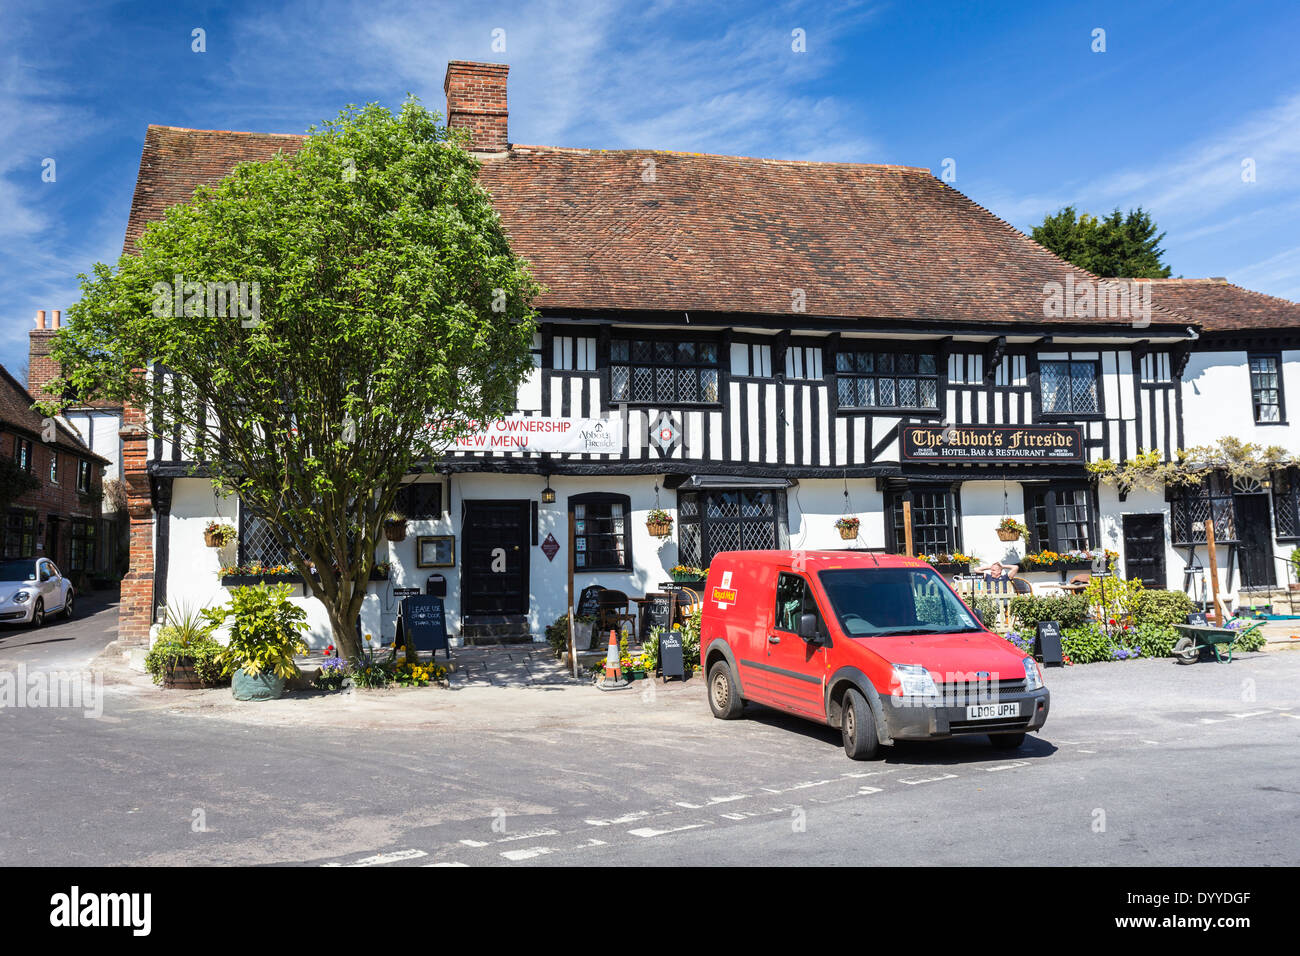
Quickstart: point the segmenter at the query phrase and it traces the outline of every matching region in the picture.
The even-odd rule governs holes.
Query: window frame
[[[1037,365],[1037,386],[1035,390],[1035,399],[1038,409],[1038,419],[1043,420],[1100,420],[1105,417],[1104,392],[1100,359],[1067,357],[1061,358],[1039,359]],[[1071,366],[1070,379],[1073,383],[1073,365],[1089,365],[1092,369],[1092,380],[1096,407],[1094,411],[1084,411],[1070,410],[1066,411],[1050,410],[1046,407],[1043,390],[1043,366],[1061,364]]]
[[[944,357],[931,351],[906,349],[870,348],[847,347],[843,341],[834,353],[835,400],[839,409],[855,411],[894,412],[918,415],[940,415],[944,402],[944,388],[946,384],[947,367]],[[888,405],[879,404],[879,382],[886,379],[892,381],[895,400],[899,393],[898,383],[900,379],[912,379],[917,382],[918,396],[920,392],[919,382],[933,380],[935,392],[935,405],[901,405],[896,402]],[[873,404],[861,404],[855,399],[851,404],[843,401],[841,389],[846,381],[856,382],[868,379],[872,381]],[[869,355],[872,359],[872,371],[841,368],[843,357]],[[905,356],[916,359],[917,371],[907,372],[897,369],[898,359]],[[929,373],[919,371],[921,358],[933,359],[934,371]],[[878,369],[881,356],[888,356],[893,367],[887,372]],[[855,359],[853,364],[858,366],[859,360]]]
[[[905,546],[905,530],[902,523],[902,502],[907,501],[912,502],[913,520],[913,554],[954,554],[962,551],[962,522],[959,487],[955,485],[946,483],[909,483],[907,488],[889,492],[886,497],[885,508],[886,539],[890,552],[901,554]],[[928,495],[941,494],[945,496],[944,505],[948,546],[944,548],[933,550],[918,539],[915,517],[917,504],[915,499],[918,494]],[[930,522],[922,527],[930,528],[939,527]]]
[[[70,522],[69,539],[69,571],[88,571],[95,569],[98,552],[98,531],[95,520],[91,518],[73,517]],[[78,562],[79,544],[82,562]]]
[[[811,613],[817,617],[817,630],[819,639],[825,642],[829,640],[829,631],[826,625],[826,617],[821,608],[815,591],[807,577],[792,570],[779,570],[773,598],[773,630],[780,633],[800,637],[797,627],[793,631],[782,627],[780,600],[782,584],[785,579],[793,579],[803,584],[803,593],[800,614]],[[822,646],[829,646],[826,642]]]
[[[33,474],[33,444],[30,439],[26,439],[19,435],[15,435],[14,450],[13,457],[19,468],[28,474]]]
[[[724,377],[730,366],[730,355],[721,336],[692,335],[669,338],[663,336],[641,335],[620,332],[611,336],[608,346],[609,370],[608,405],[627,405],[631,407],[674,408],[720,408],[723,404]],[[713,371],[714,399],[683,400],[676,397],[680,391],[680,372],[685,369],[694,369],[698,372]],[[713,361],[683,361],[678,359],[678,348],[687,344],[713,347]],[[636,398],[636,372],[640,369],[649,369],[652,375],[654,395],[647,399]],[[660,372],[671,369],[673,398],[665,398],[658,391]],[[616,392],[614,380],[617,369],[627,369],[626,393],[620,397]],[[637,344],[649,345],[649,359],[634,359]],[[627,344],[627,359],[614,359],[614,353],[621,342]],[[671,349],[673,355],[662,359],[658,353],[661,346]],[[707,386],[701,385],[701,395]]]
[[[1195,522],[1186,512],[1192,501],[1203,498],[1205,513],[1214,519],[1216,543],[1237,544],[1239,540],[1235,504],[1236,491],[1230,478],[1223,472],[1214,472],[1204,478],[1200,484],[1178,490],[1170,496],[1171,544],[1176,547],[1189,547],[1206,543],[1203,519]],[[1221,519],[1225,512],[1230,516],[1230,528],[1226,527]],[[1190,531],[1190,539],[1179,536]]]
[[[93,483],[93,468],[91,462],[85,459],[78,459],[78,470],[76,482],[76,491],[84,495],[90,495]]]
[[[709,566],[718,553],[729,549],[714,548],[713,530],[717,526],[735,524],[741,550],[745,549],[743,524],[771,524],[773,548],[782,549],[789,546],[787,490],[785,488],[735,486],[698,488],[678,490],[678,540],[679,562],[704,569]],[[709,517],[709,495],[732,493],[740,495],[760,493],[772,496],[771,516],[744,516],[742,499],[741,513],[734,517]],[[682,500],[688,497],[695,498],[695,512],[691,515]],[[694,529],[695,543],[690,545],[684,538],[686,528]],[[694,548],[698,548],[698,553],[691,553]]]
[[[446,506],[444,502],[443,481],[409,482],[403,484],[399,490],[394,502],[394,509],[410,520],[419,520],[434,521],[441,520],[446,514]],[[430,512],[428,499],[436,496],[435,509]],[[415,501],[417,493],[425,497],[423,501]],[[416,504],[421,504],[426,507],[415,507]]]
[[[634,568],[632,551],[633,545],[631,500],[629,495],[607,492],[591,492],[568,496],[567,501],[568,514],[575,521],[574,542],[574,572],[613,573],[631,572]],[[623,561],[619,564],[594,566],[577,564],[577,554],[580,549],[585,554],[596,553],[590,548],[578,549],[578,540],[596,537],[618,537],[618,532],[598,532],[585,530],[581,532],[576,531],[576,506],[581,505],[585,507],[615,505],[623,505],[622,551]],[[585,515],[583,520],[590,520],[591,516]],[[608,520],[613,520],[612,514]]]
[[[33,510],[12,508],[6,513],[3,531],[3,539],[0,543],[0,550],[5,558],[25,558],[34,556],[36,544],[37,513]],[[19,546],[12,554],[9,546],[11,534],[15,536]]]
[[[1024,520],[1030,536],[1025,543],[1026,553],[1048,550],[1061,554],[1074,550],[1091,551],[1100,547],[1100,539],[1098,499],[1095,486],[1088,481],[1052,481],[1044,483],[1027,483],[1023,485]],[[1083,548],[1067,547],[1062,540],[1061,527],[1064,522],[1059,510],[1076,504],[1063,504],[1057,496],[1062,493],[1083,494],[1087,515],[1082,523],[1076,519],[1067,523],[1075,525],[1085,524],[1089,543]],[[1036,514],[1038,506],[1035,500],[1040,493],[1044,498],[1044,520],[1040,523]],[[1045,524],[1047,531],[1047,541],[1043,542],[1041,528]]]
[[[1253,422],[1257,426],[1272,426],[1287,425],[1282,355],[1280,351],[1252,351],[1247,353],[1247,374],[1249,383]],[[1274,361],[1273,373],[1276,377],[1276,385],[1278,417],[1275,421],[1266,421],[1259,418],[1259,404],[1256,399],[1257,392],[1264,391],[1256,386],[1253,364],[1257,359],[1265,359]]]

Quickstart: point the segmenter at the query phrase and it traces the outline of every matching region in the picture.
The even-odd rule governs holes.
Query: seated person
[[[1013,578],[1017,574],[1019,567],[1015,564],[1004,564],[996,560],[990,564],[979,568],[973,569],[972,574],[979,575],[988,574],[995,578],[1000,578],[1005,575],[1008,578]]]

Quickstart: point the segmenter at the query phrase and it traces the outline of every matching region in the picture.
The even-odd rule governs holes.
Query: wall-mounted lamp
[[[541,502],[549,504],[556,502],[556,494],[549,484],[549,474],[546,480],[546,486],[541,493]]]

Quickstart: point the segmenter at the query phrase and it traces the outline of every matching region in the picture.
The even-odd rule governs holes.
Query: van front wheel
[[[713,664],[709,671],[708,682],[708,691],[710,706],[715,718],[728,720],[738,718],[743,714],[744,701],[739,695],[730,667],[725,660],[719,660]]]
[[[860,691],[850,688],[845,693],[842,704],[841,727],[845,752],[852,760],[869,760],[875,757],[879,746],[873,714],[867,701]]]

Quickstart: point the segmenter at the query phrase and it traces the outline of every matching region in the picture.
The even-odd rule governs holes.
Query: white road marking
[[[1152,745],[1159,745],[1159,741],[1143,739],[1141,742]]]
[[[1300,715],[1293,714],[1287,713],[1281,713],[1280,716],[1288,717],[1294,719],[1300,719]]]
[[[468,867],[468,864],[462,862],[448,861],[438,862],[423,864],[422,867]]]
[[[882,792],[882,788],[867,786],[862,786],[854,793],[823,800],[815,798],[810,798],[810,802],[820,804],[831,804],[853,799],[858,797],[872,794]]]
[[[463,839],[458,841],[463,845],[473,848],[480,848],[488,845],[486,842],[469,839]]]
[[[795,785],[784,789],[779,788],[761,787],[763,791],[774,794],[779,794],[797,791],[810,788],[824,785],[833,782],[828,779],[827,780],[809,781],[801,783]]]
[[[1077,752],[1087,754],[1093,754],[1097,753],[1097,751],[1085,749],[1082,749]]]
[[[536,847],[533,848],[503,851],[500,855],[511,861],[519,861],[534,858],[555,852],[552,848],[546,847]]]
[[[693,804],[686,801],[676,801],[676,806],[688,809],[701,809],[722,803],[732,802],[749,798],[747,794],[740,794],[720,797],[710,797],[704,804]]]
[[[424,857],[428,855],[426,851],[412,849],[375,855],[345,865],[349,867],[359,867],[379,865]]]
[[[559,834],[558,830],[551,828],[542,828],[540,829],[504,835],[495,841],[499,843],[533,839],[549,836],[554,836]]]
[[[637,811],[623,816],[607,820],[593,819],[588,819],[584,821],[588,825],[600,827],[630,823],[650,816],[649,811]]]
[[[634,835],[643,838],[649,838],[701,828],[708,824],[700,823],[662,830],[650,828],[639,828],[628,831],[630,835]]]
[[[1030,765],[1028,761],[1014,761],[1012,762],[988,767],[982,768],[988,772],[996,772]]]
[[[1271,714],[1272,710],[1263,710],[1263,711],[1240,713],[1229,713],[1228,716],[1239,719],[1262,715]]]
[[[909,785],[915,785],[923,783],[940,781],[947,779],[955,779],[959,775],[946,773],[939,776],[914,779],[899,778],[899,782]]]

